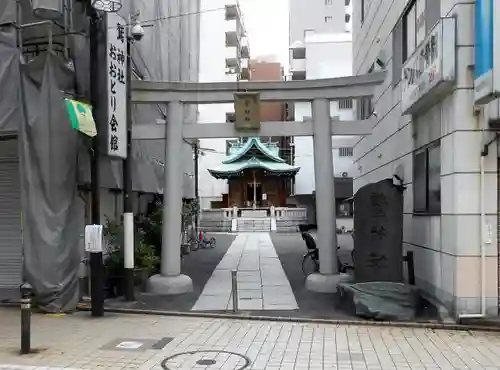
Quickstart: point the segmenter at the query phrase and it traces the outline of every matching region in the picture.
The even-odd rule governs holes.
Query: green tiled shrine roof
[[[232,152],[226,159],[222,161],[221,165],[215,168],[209,169],[210,174],[216,178],[228,178],[243,175],[243,171],[249,169],[261,169],[271,175],[282,176],[294,176],[301,168],[292,166],[288,164],[281,158],[269,147],[260,141],[259,137],[250,137],[246,143]]]

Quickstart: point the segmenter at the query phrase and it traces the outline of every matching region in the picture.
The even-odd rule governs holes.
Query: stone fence
[[[212,209],[206,209],[201,211],[200,220],[200,228],[205,231],[210,232],[233,232],[237,231],[237,225],[238,219],[262,219],[267,218],[271,220],[271,231],[282,232],[293,232],[297,231],[297,225],[307,223],[307,209],[303,208],[297,208],[275,207],[271,206],[270,208],[262,209],[239,209],[236,207],[232,208]]]

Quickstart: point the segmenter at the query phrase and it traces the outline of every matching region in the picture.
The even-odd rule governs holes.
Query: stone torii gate
[[[357,121],[344,121],[332,120],[330,116],[330,100],[353,99],[372,96],[376,87],[384,81],[387,72],[378,72],[364,75],[319,80],[212,83],[156,82],[148,81],[133,81],[132,104],[165,104],[167,108],[167,123],[163,125],[153,124],[134,124],[132,135],[133,139],[165,139],[165,163],[162,249],[160,274],[151,277],[149,283],[150,292],[163,295],[178,294],[193,291],[192,278],[181,274],[180,245],[181,239],[182,187],[183,170],[179,155],[182,151],[183,139],[226,138],[249,136],[313,136],[316,203],[320,273],[310,275],[305,282],[309,290],[320,292],[336,292],[337,283],[343,278],[337,268],[337,245],[332,142],[332,135],[351,135],[362,136],[370,134],[373,126],[372,119]],[[196,124],[192,122],[183,122],[183,105],[195,104],[234,103],[236,93],[258,93],[261,101],[312,102],[312,119],[301,122],[261,122],[259,131],[237,131],[234,124],[223,122]]]

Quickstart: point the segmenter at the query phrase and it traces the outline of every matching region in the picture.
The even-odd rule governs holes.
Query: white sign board
[[[416,103],[433,89],[443,82],[451,82],[455,81],[455,49],[456,45],[455,38],[455,19],[450,17],[441,19],[415,51],[407,60],[404,64],[402,70],[402,97],[401,102],[403,114],[407,114]]]
[[[127,88],[126,84],[127,62],[127,39],[126,22],[116,13],[107,13],[107,75],[108,81],[107,85],[108,101],[108,130],[107,153],[110,156],[126,158],[127,154],[127,123],[126,110]]]
[[[86,225],[85,230],[85,252],[96,253],[103,252],[103,225]]]

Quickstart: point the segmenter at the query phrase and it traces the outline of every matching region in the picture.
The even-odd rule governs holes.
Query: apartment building
[[[239,5],[235,0],[201,0],[200,19],[200,51],[199,82],[228,82],[242,80],[248,80],[250,76],[249,62],[249,45],[245,30],[243,18]],[[221,202],[223,194],[228,194],[227,181],[214,179],[207,169],[217,167],[224,158],[226,151],[226,139],[200,139],[199,180],[199,189],[201,209],[211,208],[212,202]],[[198,123],[217,122],[227,122],[234,113],[234,104],[212,104],[198,106]]]
[[[340,1],[318,0],[314,1],[292,0],[290,4],[290,68],[289,79],[296,80],[330,78],[352,75],[352,37],[350,33],[351,11],[350,1]],[[352,196],[352,178],[354,174],[353,155],[353,147],[338,144],[333,136],[332,145],[334,161],[334,167],[332,173],[336,180],[337,213],[339,217],[338,225],[352,230],[352,216],[348,205],[343,205],[342,201]],[[312,196],[315,189],[314,164],[313,157],[313,141],[311,137],[295,137],[293,142],[294,152],[294,165],[302,167],[295,179],[294,194],[304,200]],[[352,100],[347,99],[340,101],[332,101],[330,108],[331,116],[344,120],[350,120],[354,118],[354,104]],[[295,103],[294,108],[294,119],[298,122],[311,116],[310,103]],[[309,219],[313,221],[314,217]]]
[[[475,39],[486,31],[491,33],[493,28],[492,1],[465,2],[456,0],[382,0],[374,2],[365,0],[353,2],[353,73],[363,74],[378,68],[387,69],[388,77],[371,101],[361,101],[356,112],[361,119],[373,115],[376,122],[371,135],[363,138],[353,147],[357,172],[354,181],[355,190],[368,183],[397,175],[405,185],[403,249],[414,251],[416,284],[427,294],[443,304],[455,318],[498,315],[498,194],[498,159],[497,142],[494,133],[485,131],[497,122],[500,110],[498,100],[481,101],[477,96],[482,87],[474,83],[474,70],[484,66],[483,54],[475,56],[476,48],[491,48],[491,45]],[[475,27],[475,14],[483,16],[481,29]]]

